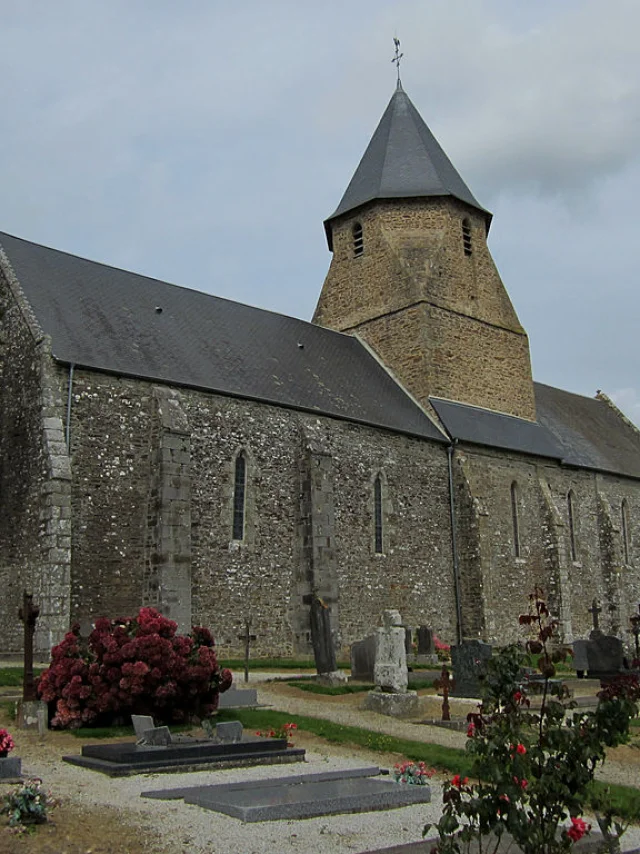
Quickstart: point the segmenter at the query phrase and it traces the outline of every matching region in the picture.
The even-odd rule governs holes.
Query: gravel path
[[[133,822],[161,834],[161,846],[150,843],[149,854],[275,854],[288,851],[310,854],[317,852],[358,853],[420,840],[424,823],[438,820],[441,810],[440,784],[434,779],[432,803],[382,812],[329,816],[299,821],[284,821],[244,824],[238,820],[176,801],[143,800],[139,795],[146,790],[291,776],[375,764],[375,757],[360,750],[330,746],[308,750],[305,763],[184,774],[152,775],[115,779],[61,762],[43,744],[38,749],[38,737],[34,733],[24,745],[23,773],[41,777],[55,793],[91,810],[113,807],[121,812],[124,821]],[[322,717],[340,723],[365,727],[377,732],[458,747],[464,745],[465,734],[408,723],[358,710],[353,704],[349,706],[316,698],[315,694],[304,698],[284,696],[273,686],[258,684],[259,702],[290,713]],[[638,779],[631,781],[629,769],[611,766],[606,766],[606,777],[638,785]],[[633,827],[624,838],[626,849],[640,845],[640,828]]]

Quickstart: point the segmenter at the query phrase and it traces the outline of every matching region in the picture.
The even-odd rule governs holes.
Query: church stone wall
[[[516,618],[528,608],[528,596],[536,585],[542,588],[567,640],[587,636],[593,626],[589,609],[594,598],[600,604],[600,628],[620,635],[628,642],[629,615],[636,610],[640,585],[640,484],[632,480],[564,467],[546,460],[467,447],[456,450],[456,478],[459,513],[457,530],[460,549],[463,592],[472,584],[484,615],[473,615],[463,609],[464,634],[496,642],[521,637]],[[624,498],[629,508],[628,563],[623,562],[621,507]],[[511,488],[514,481],[517,485],[518,524],[520,555],[516,557]],[[574,495],[573,525],[577,560],[571,554],[568,495],[570,489]],[[471,520],[462,498],[467,490],[466,506],[474,508]]]
[[[0,583],[5,617],[0,622],[0,653],[21,650],[23,628],[17,617],[24,590],[32,594],[40,609],[35,640],[36,651],[46,650],[61,637],[69,618],[70,512],[70,471],[62,421],[64,383],[51,358],[48,339],[41,332],[8,265],[0,258],[5,268],[0,271]]]
[[[332,419],[187,389],[174,390],[180,421],[168,435],[158,414],[160,387],[141,381],[76,370],[72,394],[73,528],[73,617],[83,622],[105,613],[114,616],[132,614],[143,601],[165,607],[166,590],[159,578],[169,579],[172,564],[166,550],[174,548],[173,567],[185,568],[183,493],[188,475],[190,544],[191,621],[212,627],[223,654],[241,655],[243,643],[238,637],[250,619],[255,655],[311,655],[309,636],[309,597],[315,587],[329,603],[337,642],[345,653],[349,644],[372,631],[385,607],[398,607],[409,625],[430,624],[446,640],[454,639],[455,627],[446,461],[443,446]],[[241,451],[247,462],[244,538],[234,541],[232,531],[235,460]],[[378,473],[384,480],[384,554],[374,551],[373,481]],[[164,498],[173,502],[165,507],[173,520],[170,531],[159,537],[160,458],[165,455],[167,468]],[[302,478],[317,464],[321,470],[311,495],[312,507],[305,519]]]

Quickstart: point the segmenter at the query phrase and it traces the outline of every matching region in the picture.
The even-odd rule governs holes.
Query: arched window
[[[623,499],[621,506],[621,527],[622,539],[623,557],[625,564],[629,564],[630,549],[629,526],[628,504],[626,499]]]
[[[380,474],[375,478],[374,485],[374,545],[375,553],[379,554],[383,554],[383,520],[382,497],[382,484]]]
[[[513,481],[511,485],[511,508],[512,518],[513,540],[514,555],[517,559],[521,557],[519,521],[518,510],[518,487],[516,481]]]
[[[233,540],[242,540],[244,536],[245,506],[246,478],[246,457],[242,450],[236,458],[235,467],[234,492],[233,499]]]
[[[352,232],[353,242],[353,250],[354,256],[358,256],[362,255],[364,251],[363,232],[363,228],[361,223],[357,222],[353,226]]]
[[[472,255],[472,247],[471,226],[469,220],[465,218],[462,222],[462,236],[464,253],[467,257]]]
[[[578,557],[576,531],[576,507],[575,496],[573,490],[570,490],[567,496],[568,524],[569,524],[569,535],[571,559],[574,563],[578,561]]]

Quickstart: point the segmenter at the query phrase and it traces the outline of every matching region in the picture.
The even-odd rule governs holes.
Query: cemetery
[[[294,843],[299,851],[329,850],[392,854],[425,854],[437,841],[437,827],[452,808],[451,791],[460,800],[482,791],[482,782],[470,783],[468,743],[482,726],[491,726],[491,707],[498,679],[516,660],[513,720],[542,712],[547,694],[557,696],[561,710],[557,725],[571,729],[571,715],[581,715],[581,728],[595,726],[602,703],[617,702],[616,678],[634,679],[621,647],[600,631],[598,602],[589,608],[593,627],[588,637],[575,641],[573,653],[563,666],[558,648],[553,651],[553,674],[542,667],[520,666],[525,646],[513,658],[476,640],[462,642],[438,657],[430,627],[406,627],[398,610],[383,611],[374,634],[353,645],[350,663],[336,661],[329,621],[318,606],[314,635],[315,667],[293,677],[259,671],[250,660],[250,632],[244,666],[236,670],[234,683],[215,675],[222,687],[213,704],[218,710],[184,727],[170,722],[170,715],[130,714],[132,734],[93,739],[91,729],[65,729],[57,702],[44,703],[39,683],[50,687],[53,678],[37,679],[30,640],[37,622],[37,605],[26,593],[22,610],[25,639],[21,690],[0,687],[0,799],[26,792],[42,811],[32,821],[42,823],[28,839],[29,847],[0,848],[46,854],[55,840],[70,854],[127,851],[131,854],[205,852],[214,838],[229,852],[279,850]],[[632,824],[619,841],[613,824],[599,826],[594,806],[568,826],[574,851],[640,851],[640,828]],[[624,746],[625,735],[609,737],[610,749],[597,777],[637,792],[635,821],[640,819],[639,729],[631,729],[631,746]],[[150,611],[129,624],[127,639],[154,648],[153,630],[164,632],[167,643],[185,651],[184,641]],[[519,618],[530,637],[526,649],[537,653],[554,628],[542,599],[531,597],[539,613]],[[72,649],[76,679],[82,680],[78,651],[98,642],[95,635],[79,640],[74,633],[51,663],[64,673],[63,657]],[[536,744],[507,746],[504,763],[518,763]],[[122,830],[125,848],[112,846],[114,820]],[[198,654],[218,668],[214,646]],[[309,693],[298,686],[307,682],[328,693]],[[557,849],[517,847],[510,836],[511,852]],[[338,732],[343,736],[334,744],[319,735]],[[16,701],[17,715],[12,722],[7,698]],[[56,802],[48,822],[41,805]],[[632,693],[623,695],[624,708],[633,709]],[[98,626],[103,641],[114,627]],[[428,840],[422,841],[422,828],[429,825]],[[206,638],[199,629],[193,637]]]

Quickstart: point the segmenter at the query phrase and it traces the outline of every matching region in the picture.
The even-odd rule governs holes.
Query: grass
[[[85,727],[69,730],[70,734],[78,738],[87,739],[126,738],[135,736],[133,725],[115,725],[110,727]],[[187,732],[193,729],[195,725],[190,724],[170,724],[170,730],[174,733]]]
[[[17,716],[16,711],[16,705],[14,701],[2,701],[0,704],[0,709],[4,715],[6,715],[11,721],[15,721]]]
[[[357,727],[341,725],[322,719],[267,710],[255,709],[241,710],[223,710],[218,712],[217,720],[239,720],[248,731],[264,730],[272,727],[276,729],[289,722],[295,722],[299,729],[312,733],[332,743],[354,745],[371,750],[399,754],[415,761],[423,761],[435,768],[469,775],[471,766],[471,759],[465,751],[422,742],[403,739]]]
[[[266,670],[311,670],[315,672],[316,668],[314,661],[309,659],[295,660],[280,658],[259,658],[249,660],[249,671]],[[227,659],[220,662],[220,666],[228,668],[233,671],[242,672],[244,669],[245,663],[244,659]],[[337,665],[339,669],[350,669],[350,662],[346,661],[340,661]]]
[[[22,687],[23,683],[23,668],[16,666],[8,666],[6,667],[0,667],[0,687]],[[38,669],[34,669],[34,675],[37,676],[42,672],[42,668]]]

